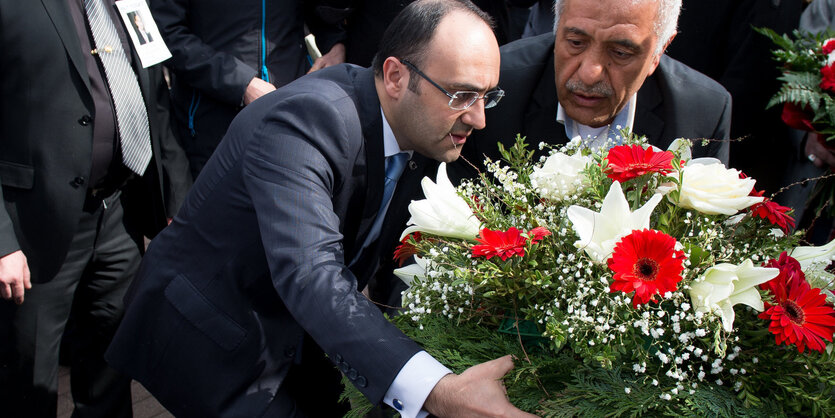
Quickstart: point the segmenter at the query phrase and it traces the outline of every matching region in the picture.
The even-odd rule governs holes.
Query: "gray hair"
[[[658,2],[658,10],[653,29],[657,37],[657,42],[655,48],[654,55],[658,55],[662,53],[665,46],[675,34],[682,3],[682,0],[653,0]],[[560,19],[561,14],[565,11],[565,0],[554,0],[554,12],[555,16],[554,25],[554,32],[556,32]],[[625,1],[630,1],[634,4],[648,0],[622,0]],[[586,0],[577,0],[580,1],[588,1]]]

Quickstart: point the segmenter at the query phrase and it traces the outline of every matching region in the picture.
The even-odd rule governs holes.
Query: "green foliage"
[[[784,73],[779,78],[783,83],[780,89],[770,100],[767,107],[772,107],[779,104],[790,103],[809,113],[809,119],[817,131],[825,136],[830,141],[835,139],[835,108],[832,92],[824,91],[821,87],[821,68],[827,65],[827,55],[823,53],[822,46],[825,40],[833,36],[832,31],[819,34],[812,34],[795,30],[791,36],[778,34],[769,28],[754,28],[754,30],[770,39],[777,48],[772,51],[775,59]]]

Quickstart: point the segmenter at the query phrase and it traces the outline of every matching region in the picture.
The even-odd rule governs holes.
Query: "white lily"
[[[638,210],[632,212],[622,190],[620,183],[615,181],[610,188],[602,204],[600,212],[595,212],[587,208],[575,205],[568,208],[567,215],[580,239],[575,242],[575,246],[584,250],[594,261],[601,263],[610,257],[618,240],[636,230],[649,228],[649,222],[651,214],[663,196],[657,193]]]
[[[749,306],[761,312],[765,309],[757,286],[774,278],[779,274],[779,268],[755,267],[749,258],[739,265],[735,265],[727,263],[718,264],[708,269],[703,277],[691,284],[690,297],[695,309],[700,312],[707,313],[713,311],[720,311],[724,330],[731,333],[735,318],[734,305],[742,303]]]
[[[806,272],[810,267],[815,268],[822,269],[828,266],[835,258],[835,240],[834,240],[822,246],[803,246],[795,248],[787,254],[796,259],[800,263],[802,271]]]
[[[407,286],[411,287],[414,280],[424,281],[426,278],[426,270],[428,261],[418,256],[414,256],[416,263],[405,266],[394,270],[393,273],[404,282]]]
[[[691,149],[692,145],[692,141],[688,139],[682,138],[677,138],[668,146],[668,150],[674,153],[679,156],[679,158],[685,161],[690,161],[692,158],[692,153]]]
[[[445,163],[440,163],[435,183],[425,176],[421,183],[423,191],[426,198],[421,200],[411,202],[408,208],[411,216],[408,222],[408,226],[401,235],[401,239],[412,232],[419,231],[446,237],[473,240],[479,233],[481,224],[463,198],[459,196],[455,188],[447,177]]]

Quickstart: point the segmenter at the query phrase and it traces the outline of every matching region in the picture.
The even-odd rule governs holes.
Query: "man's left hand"
[[[316,60],[311,68],[308,72],[308,74],[317,70],[327,67],[340,64],[345,62],[345,47],[342,43],[338,43],[333,46],[329,52]]]
[[[808,158],[816,167],[823,168],[828,166],[831,168],[835,168],[835,153],[829,148],[823,144],[820,134],[814,133],[809,133],[806,142],[804,151]]]

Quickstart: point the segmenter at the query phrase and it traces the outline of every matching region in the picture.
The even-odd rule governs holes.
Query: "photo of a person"
[[[137,35],[140,46],[150,42],[153,42],[153,38],[150,32],[146,30],[144,23],[139,13],[135,11],[127,13],[129,19]]]

